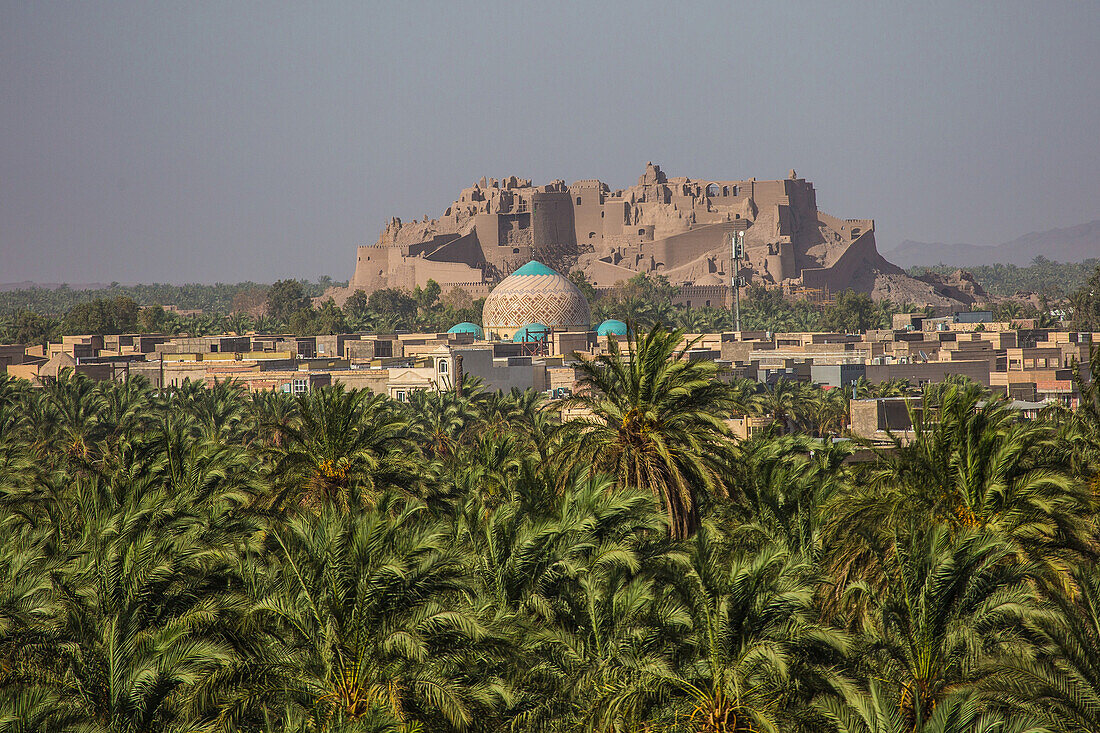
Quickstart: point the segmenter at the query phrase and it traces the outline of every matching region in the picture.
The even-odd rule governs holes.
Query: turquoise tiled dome
[[[550,329],[545,325],[537,323],[528,324],[517,330],[513,337],[513,342],[523,342],[546,341]]]
[[[473,334],[476,339],[479,339],[483,338],[483,329],[478,325],[471,322],[462,322],[451,327],[447,332],[453,334]]]
[[[624,336],[628,335],[628,327],[624,322],[616,319],[609,319],[602,322],[596,329],[597,335],[602,337],[607,335]]]

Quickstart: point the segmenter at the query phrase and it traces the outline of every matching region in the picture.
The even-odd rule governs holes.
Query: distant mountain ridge
[[[916,266],[941,264],[960,267],[968,267],[998,263],[1023,266],[1029,264],[1037,255],[1060,262],[1079,262],[1087,259],[1100,257],[1100,219],[1073,227],[1052,229],[1040,232],[1031,232],[1011,241],[992,246],[964,244],[927,243],[905,240],[897,247],[883,253],[888,260],[904,268]]]

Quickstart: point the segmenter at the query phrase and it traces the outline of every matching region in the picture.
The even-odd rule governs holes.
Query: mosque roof
[[[525,275],[561,275],[552,269],[537,261],[533,260],[522,266],[512,273],[512,275],[524,276]]]
[[[542,342],[546,341],[550,329],[545,325],[538,323],[532,323],[524,326],[515,333],[513,337],[513,341],[518,343],[523,342],[531,342],[535,341]]]
[[[483,334],[482,328],[476,324],[471,322],[463,322],[455,325],[448,329],[448,333],[456,334],[461,333],[473,333],[477,338],[481,338]]]
[[[610,334],[621,336],[627,335],[628,331],[628,327],[623,321],[615,319],[608,319],[599,324],[596,330],[598,335],[602,336]]]
[[[590,322],[590,313],[587,301],[576,285],[563,275],[536,261],[531,261],[519,268],[495,287],[486,300],[483,311],[483,322],[486,330],[517,328],[525,324],[545,324],[550,328],[588,326]]]

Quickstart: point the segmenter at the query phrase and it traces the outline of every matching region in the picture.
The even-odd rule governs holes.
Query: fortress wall
[[[441,285],[442,294],[448,294],[451,290],[458,289],[463,291],[474,299],[487,297],[491,289],[491,285],[487,283],[478,281],[472,282],[454,282]]]
[[[873,286],[873,274],[871,282],[863,282],[861,276],[870,274],[869,265],[873,265],[880,270],[890,271],[893,266],[883,259],[877,251],[872,230],[867,230],[857,237],[830,266],[821,268],[808,268],[802,270],[803,285],[807,287],[825,288],[834,293],[850,287],[856,291],[870,292]]]
[[[636,271],[599,260],[597,260],[586,268],[586,276],[593,285],[600,288],[609,288],[621,281],[625,281],[638,274]]]
[[[855,229],[859,229],[861,234],[874,229],[874,219],[842,219],[830,215],[824,212],[817,211],[817,217],[820,222],[832,229],[841,233],[845,239],[850,238],[851,232]]]
[[[474,216],[474,230],[477,234],[479,242],[486,253],[487,258],[489,252],[500,245],[498,216],[496,214],[480,213]]]
[[[785,188],[786,195],[792,206],[796,208],[800,215],[809,211],[816,212],[817,207],[816,200],[816,192],[811,182],[801,179],[788,179],[783,181]]]
[[[758,181],[752,182],[752,197],[761,208],[779,205],[788,203],[786,181],[782,180],[772,180],[770,181]]]
[[[702,307],[725,308],[730,307],[732,296],[731,287],[724,285],[685,285],[680,287],[677,295],[673,297],[673,304],[691,307]]]
[[[476,229],[469,233],[453,240],[433,252],[431,256],[431,261],[444,262],[459,262],[478,269],[484,260]]]
[[[781,237],[791,237],[793,226],[791,208],[789,205],[777,205],[775,218],[776,222],[776,233]]]
[[[361,246],[357,248],[357,260],[355,273],[350,284],[351,290],[362,289],[369,292],[375,289],[387,286],[390,280],[399,267],[403,258],[399,248],[391,247]]]
[[[406,254],[409,256],[416,256],[429,253],[444,245],[450,240],[456,239],[457,235],[453,233],[447,233],[445,234],[437,234],[428,239],[408,246]]]
[[[793,242],[788,243],[780,243],[779,250],[780,268],[776,277],[777,282],[792,276],[796,273],[796,267],[795,246]]]
[[[627,202],[621,199],[613,199],[604,202],[601,208],[601,221],[602,225],[600,231],[604,237],[622,235],[626,220],[627,214],[629,207]]]
[[[641,250],[647,260],[651,256],[656,263],[663,263],[666,269],[673,269],[689,263],[707,253],[724,248],[724,240],[727,234],[737,229],[732,222],[724,222],[698,228],[651,243],[642,243]],[[728,262],[729,252],[724,254]]]
[[[535,259],[545,258],[556,261],[563,253],[575,253],[577,244],[574,217],[574,205],[571,191],[548,193],[536,193],[532,198],[532,222],[534,251],[533,255]],[[546,252],[556,256],[547,256]]]
[[[475,282],[482,278],[482,270],[457,262],[443,262],[427,260],[419,258],[410,258],[414,274],[413,286],[426,287],[429,279],[434,280],[445,290],[449,289],[456,284]]]

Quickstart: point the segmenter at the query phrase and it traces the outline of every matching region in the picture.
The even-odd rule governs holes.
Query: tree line
[[[59,313],[19,299],[20,293],[0,293],[0,299],[19,306],[0,317],[0,343],[44,343],[68,335],[140,332],[200,335],[224,333],[285,332],[300,336],[359,331],[390,333],[398,330],[441,332],[462,321],[480,323],[484,298],[474,298],[459,288],[445,293],[435,280],[412,290],[385,288],[372,292],[354,291],[340,308],[331,298],[314,304],[333,282],[325,277],[314,284],[288,278],[265,287],[246,282],[235,286],[196,286],[203,294],[220,293],[209,310],[185,316],[157,305],[143,306],[129,293],[82,298]],[[787,299],[777,290],[757,285],[747,288],[741,303],[741,322],[743,329],[775,332],[808,331],[860,332],[891,327],[893,314],[931,311],[906,304],[872,300],[867,294],[847,290],[837,294],[833,303],[824,304]],[[675,302],[679,290],[664,277],[640,274],[605,291],[597,291],[578,270],[569,276],[591,303],[593,325],[610,318],[634,322],[645,328],[658,323],[693,333],[730,331],[735,323],[730,309],[718,306],[689,307]],[[1080,330],[1100,330],[1100,270],[1099,266],[1066,300],[1070,325]],[[996,320],[1035,318],[1041,327],[1055,327],[1048,297],[1040,309],[1013,301],[975,305],[976,309],[990,307]],[[60,291],[27,290],[34,297]],[[187,303],[182,298],[163,298]]]
[[[227,314],[261,305],[270,285],[248,281],[233,284],[228,283],[175,285],[162,283],[123,285],[116,282],[100,288],[88,289],[73,289],[66,285],[54,288],[36,287],[0,291],[0,314],[8,315],[21,311],[50,316],[61,316],[77,305],[97,300],[113,300],[124,296],[140,304],[157,304],[174,307],[180,310],[200,310],[205,312]],[[308,296],[318,297],[331,287],[348,284],[335,281],[330,276],[322,276],[314,281],[296,280]]]
[[[682,334],[658,326],[582,365],[582,390],[555,405],[534,392],[488,393],[470,379],[445,391],[414,393],[408,403],[333,386],[305,394],[247,393],[231,381],[152,390],[142,379],[96,383],[68,373],[41,388],[6,378],[0,388],[0,731],[610,731],[952,733],[1100,730],[1100,576],[1096,498],[1100,483],[1100,391],[1077,374],[1083,405],[1023,422],[1007,402],[968,382],[929,387],[913,406],[914,431],[885,449],[831,439],[841,428],[811,425],[811,388],[720,381],[713,363],[686,360]],[[728,420],[740,415],[771,415],[776,427],[749,441],[733,441]]]
[[[0,319],[0,343],[45,343],[65,335],[110,334],[137,332],[200,335],[224,333],[285,332],[300,336],[359,331],[390,333],[398,330],[441,332],[460,322],[480,323],[484,298],[474,299],[459,288],[443,295],[439,284],[430,280],[425,288],[405,289],[385,288],[369,293],[357,290],[348,297],[342,309],[330,298],[315,306],[309,289],[297,280],[281,280],[269,287],[247,292],[247,299],[236,298],[237,307],[233,311],[182,315],[157,305],[141,307],[129,294],[77,303],[58,317],[22,309]],[[826,306],[787,300],[779,293],[754,285],[743,300],[741,325],[748,330],[798,331],[823,330],[851,332],[890,327],[892,314],[902,310],[887,302],[873,302],[868,295],[845,291],[839,295],[835,304]],[[626,319],[645,327],[661,323],[698,333],[728,331],[734,326],[731,311],[720,307],[689,307],[672,303],[677,290],[662,277],[636,276],[601,295],[577,272],[573,277],[591,303],[594,325],[608,318]]]
[[[1100,265],[1100,259],[1092,258],[1079,262],[1062,263],[1037,255],[1028,266],[999,263],[964,268],[973,275],[988,293],[995,296],[1011,296],[1021,292],[1040,293],[1053,300],[1067,298],[1082,288]],[[927,272],[949,275],[960,268],[940,264],[933,266],[920,266],[908,268],[910,275],[921,275]]]

